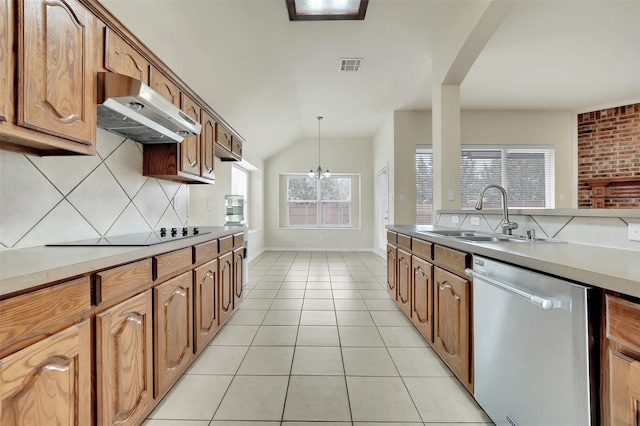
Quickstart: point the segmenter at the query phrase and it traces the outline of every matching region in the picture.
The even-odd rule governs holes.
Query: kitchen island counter
[[[450,237],[425,233],[430,231],[452,229],[448,227],[424,225],[388,225],[389,230],[463,251],[488,257],[577,282],[633,296],[640,297],[640,251],[626,250],[582,244],[543,242],[495,242],[487,243],[466,241]]]

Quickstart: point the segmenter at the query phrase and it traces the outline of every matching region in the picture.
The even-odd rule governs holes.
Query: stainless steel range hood
[[[184,138],[200,134],[202,126],[148,86],[140,81],[124,75],[110,72],[98,72],[98,84],[97,126],[109,131],[141,143],[171,143],[182,142]]]

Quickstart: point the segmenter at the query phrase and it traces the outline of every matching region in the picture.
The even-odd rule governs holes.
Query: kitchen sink
[[[530,240],[523,237],[518,236],[500,235],[487,235],[475,234],[477,235],[461,236],[455,237],[456,239],[463,240],[471,242],[496,242],[501,243],[505,242],[528,243],[563,243],[564,241],[555,240],[538,238]]]
[[[419,231],[419,233],[428,234],[432,234],[441,236],[458,237],[469,237],[473,236],[480,235],[479,233],[474,231],[456,230],[438,230],[436,231]]]
[[[458,230],[453,229],[449,230],[419,231],[419,233],[449,237],[460,240],[471,242],[485,243],[489,242],[502,243],[508,242],[525,243],[562,243],[562,241],[540,238],[529,240],[522,236],[498,234],[493,234],[468,230]]]

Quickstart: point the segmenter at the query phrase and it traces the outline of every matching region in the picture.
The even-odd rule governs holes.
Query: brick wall
[[[591,190],[585,179],[602,178],[640,177],[640,103],[578,114],[578,208],[591,208]],[[605,197],[605,208],[640,208],[640,198],[638,194],[640,182],[628,184],[618,182],[614,184],[617,192],[629,195],[622,198]]]

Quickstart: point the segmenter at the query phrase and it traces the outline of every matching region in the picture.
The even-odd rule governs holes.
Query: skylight
[[[288,9],[290,21],[337,20],[364,20],[366,9],[368,4],[368,0],[285,0]]]

